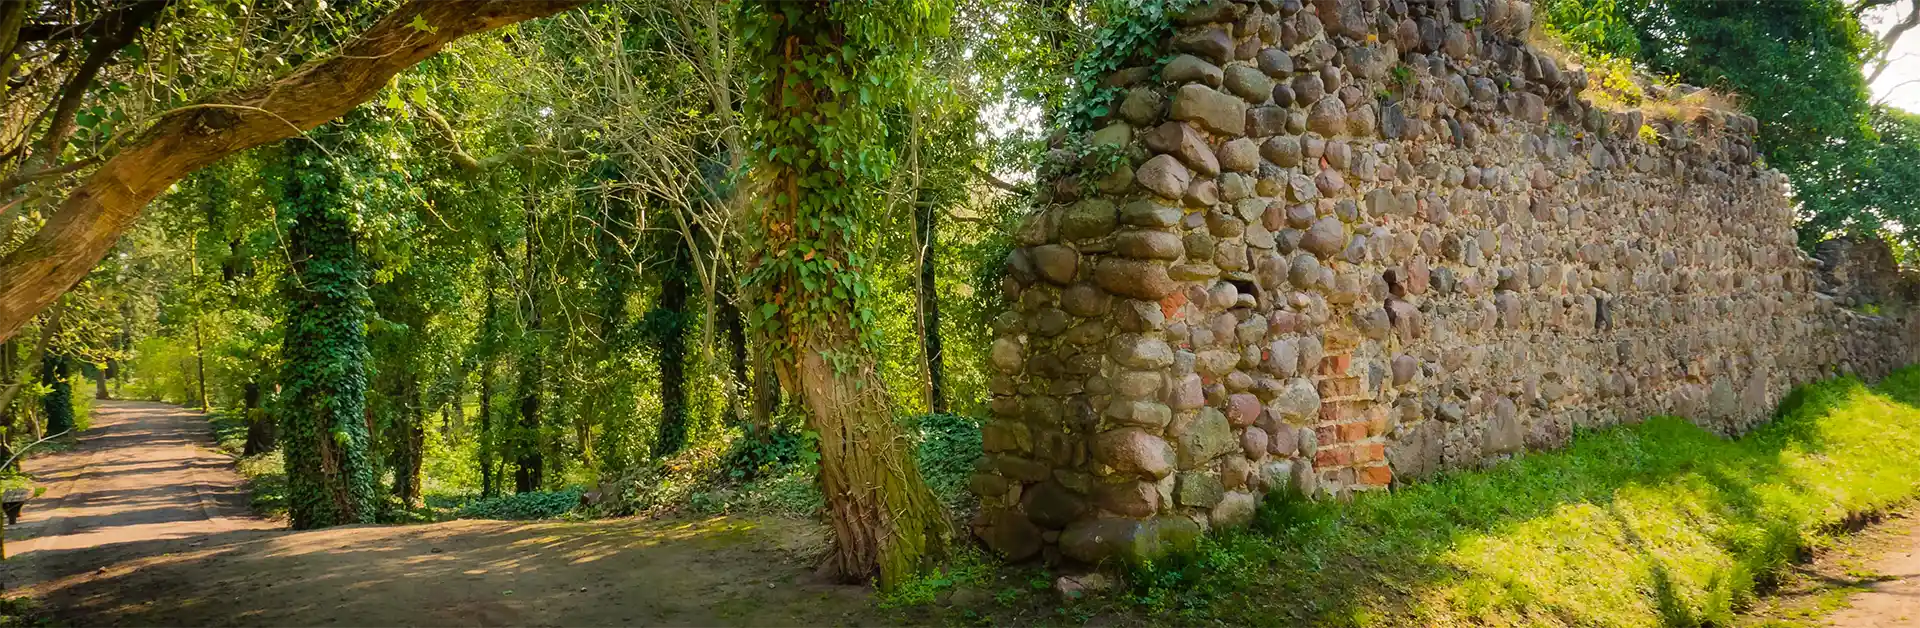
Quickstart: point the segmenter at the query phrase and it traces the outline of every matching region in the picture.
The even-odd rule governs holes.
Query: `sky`
[[[1896,44],[1891,54],[1892,62],[1879,78],[1870,85],[1874,100],[1895,106],[1911,112],[1920,112],[1920,29],[1914,29],[1906,33]],[[1912,9],[1909,4],[1902,2],[1869,11],[1864,20],[1876,34],[1884,32],[1890,25]]]

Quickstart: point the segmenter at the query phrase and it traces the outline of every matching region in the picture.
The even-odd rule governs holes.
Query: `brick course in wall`
[[[1211,528],[1245,524],[1264,493],[1285,489],[1335,499],[1449,469],[1484,465],[1522,451],[1564,446],[1574,430],[1675,413],[1726,435],[1762,422],[1790,386],[1846,370],[1876,375],[1911,360],[1912,319],[1899,312],[1862,313],[1862,296],[1828,297],[1851,277],[1894,275],[1890,257],[1856,245],[1823,265],[1798,251],[1784,177],[1755,165],[1753,118],[1709,110],[1675,122],[1595,109],[1576,97],[1588,78],[1525,44],[1530,5],[1508,0],[1211,1],[1176,14],[1168,64],[1119,71],[1109,81],[1127,91],[1088,141],[1118,147],[1128,158],[1112,172],[1056,176],[1043,209],[1024,224],[1003,287],[1014,307],[995,321],[992,419],[983,429],[987,455],[971,484],[984,505],[973,531],[1012,558],[1140,559],[1181,547]]]

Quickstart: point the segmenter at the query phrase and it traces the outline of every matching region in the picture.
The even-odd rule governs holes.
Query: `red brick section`
[[[1316,370],[1316,387],[1322,399],[1316,430],[1321,449],[1315,455],[1315,467],[1319,472],[1330,475],[1344,468],[1354,467],[1361,489],[1385,488],[1391,484],[1392,473],[1386,462],[1385,437],[1388,425],[1388,410],[1366,397],[1362,378],[1349,376],[1353,359],[1350,354],[1343,353],[1324,357]]]
[[[1385,487],[1391,484],[1392,474],[1390,467],[1383,464],[1378,466],[1366,467],[1359,469],[1359,479],[1361,484],[1371,487]]]
[[[1163,314],[1166,319],[1171,320],[1181,318],[1182,308],[1189,300],[1183,291],[1176,291],[1161,300],[1160,303]]]

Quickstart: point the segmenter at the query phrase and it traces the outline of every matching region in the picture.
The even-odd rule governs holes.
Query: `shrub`
[[[574,488],[556,491],[538,491],[474,500],[461,509],[458,514],[462,518],[512,520],[525,520],[555,518],[565,515],[579,505],[582,492]]]
[[[983,455],[982,438],[979,423],[970,417],[950,414],[928,414],[911,420],[912,432],[917,438],[916,456],[921,473],[936,496],[955,515],[971,509],[973,497],[968,489],[968,480],[977,462]]]
[[[785,468],[799,464],[812,465],[818,461],[817,434],[780,427],[773,428],[763,435],[756,435],[752,426],[748,426],[746,433],[732,440],[720,463],[721,471],[728,479],[738,482],[746,482],[770,475],[777,475]]]

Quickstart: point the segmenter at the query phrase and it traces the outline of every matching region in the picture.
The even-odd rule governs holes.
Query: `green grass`
[[[214,412],[208,415],[215,439],[220,449],[234,456],[240,456],[244,450],[248,429],[247,423],[243,417],[234,412],[222,410]]]
[[[1788,397],[1775,421],[1738,440],[1721,439],[1681,419],[1666,417],[1581,435],[1566,450],[1524,456],[1485,471],[1458,473],[1387,494],[1364,495],[1348,505],[1280,500],[1268,504],[1251,530],[1208,538],[1195,553],[1131,571],[1128,589],[1107,601],[1157,619],[1261,625],[1392,626],[1724,626],[1814,540],[1861,514],[1883,510],[1920,493],[1920,408],[1920,368],[1907,368],[1871,388],[1849,378],[1805,386]]]
[[[246,479],[251,498],[251,506],[254,512],[266,517],[281,517],[287,514],[287,483],[282,455],[278,449],[253,456],[243,456],[248,430],[247,422],[238,412],[220,409],[207,415],[216,441],[220,449],[236,458],[236,470]]]

